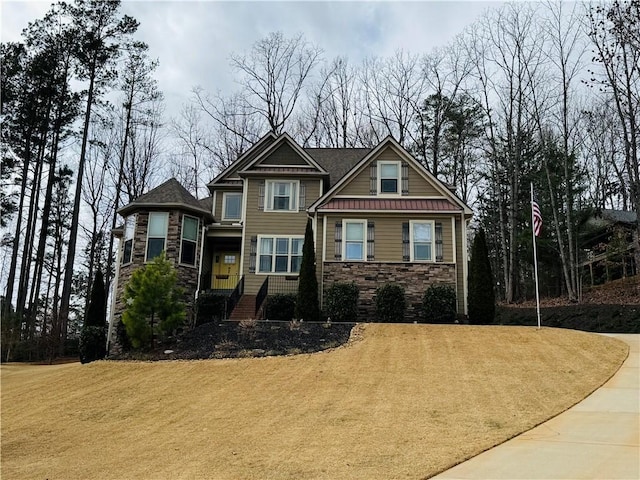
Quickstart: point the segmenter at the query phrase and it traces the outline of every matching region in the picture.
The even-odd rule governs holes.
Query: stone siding
[[[421,306],[423,294],[428,287],[434,284],[448,284],[455,287],[456,281],[456,268],[454,263],[408,263],[356,262],[324,262],[323,267],[323,297],[330,286],[335,282],[348,282],[355,281],[360,290],[359,299],[359,311],[358,322],[371,322],[376,321],[375,306],[375,292],[378,287],[386,283],[395,283],[401,285],[405,290],[407,307],[405,319],[410,322],[422,320]]]
[[[198,283],[198,271],[201,248],[201,234],[203,226],[201,219],[198,235],[196,251],[196,262],[194,266],[179,265],[182,220],[184,212],[173,210],[169,214],[165,251],[167,259],[173,263],[177,271],[177,284],[184,289],[183,300],[185,304],[186,316],[186,325],[193,325],[195,308],[194,301]],[[117,326],[121,321],[122,314],[126,308],[123,298],[125,286],[130,279],[134,271],[145,264],[146,243],[149,212],[145,211],[137,213],[131,263],[124,265],[120,265],[114,312],[114,326],[110,343],[113,347],[111,352],[118,351],[117,338]],[[118,261],[121,261],[121,244]]]

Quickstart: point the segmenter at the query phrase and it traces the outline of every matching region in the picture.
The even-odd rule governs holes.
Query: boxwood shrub
[[[271,320],[276,320],[289,321],[293,319],[295,314],[296,294],[276,294],[267,297],[265,308],[265,318]]]
[[[406,308],[405,291],[403,287],[397,284],[391,283],[387,283],[377,288],[375,299],[377,321],[387,323],[399,323],[404,321]]]
[[[359,290],[355,282],[348,283],[346,282],[335,282],[327,289],[325,303],[326,314],[327,318],[334,322],[353,322],[357,321],[358,313],[358,304]]]
[[[454,287],[450,285],[441,284],[439,285],[431,285],[425,292],[423,296],[423,310],[424,318],[427,323],[454,323],[456,316],[456,293]]]

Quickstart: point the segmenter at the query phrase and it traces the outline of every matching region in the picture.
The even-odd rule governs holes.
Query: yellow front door
[[[239,279],[239,271],[240,257],[239,252],[218,252],[214,257],[213,276],[212,281],[213,289],[217,289],[234,290]]]

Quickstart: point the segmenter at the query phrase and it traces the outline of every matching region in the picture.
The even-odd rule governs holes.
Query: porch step
[[[255,318],[255,309],[256,295],[243,295],[231,314],[229,318],[231,320],[241,320],[249,318]]]

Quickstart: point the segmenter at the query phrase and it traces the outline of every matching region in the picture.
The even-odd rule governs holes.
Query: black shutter
[[[373,221],[368,221],[367,224],[367,261],[374,261],[375,257],[374,251],[375,237],[375,226]]]
[[[337,221],[335,225],[335,234],[334,238],[335,248],[335,252],[334,256],[335,260],[341,260],[342,258],[341,254],[342,248],[342,221]]]
[[[409,227],[409,222],[402,222],[402,239],[403,257],[403,261],[407,262],[410,261],[410,250]]]
[[[265,181],[263,180],[259,183],[258,192],[258,210],[264,210],[265,189]]]
[[[405,196],[409,195],[409,167],[407,163],[408,162],[403,162],[401,167],[402,175],[401,184],[402,182],[402,195]]]
[[[298,210],[302,211],[306,210],[306,183],[304,182],[300,182],[299,189]]]
[[[250,246],[249,269],[249,273],[255,273],[256,269],[256,264],[257,242],[257,236],[252,236],[250,240]]]
[[[435,222],[435,258],[437,262],[443,262],[443,228],[441,222]]]
[[[370,165],[370,195],[377,195],[377,165],[374,161]]]

